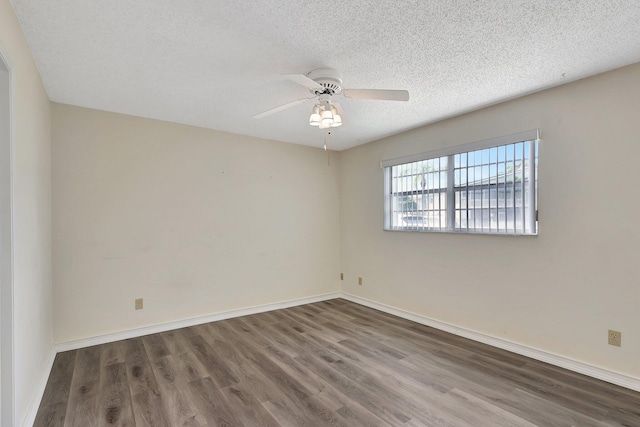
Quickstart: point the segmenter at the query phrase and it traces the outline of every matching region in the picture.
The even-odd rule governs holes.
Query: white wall
[[[11,77],[8,66],[5,62],[1,48],[0,51],[0,327],[0,424],[11,425],[13,421],[13,399],[14,395],[13,376],[13,311],[12,236],[12,228],[11,213],[12,209],[11,196],[11,135],[10,115],[11,107]]]
[[[14,114],[13,169],[13,200],[14,248],[13,254],[15,362],[15,423],[20,425],[35,395],[39,380],[46,366],[52,342],[51,189],[50,124],[50,104],[39,75],[13,10],[8,0],[1,0],[0,5],[0,48],[12,69],[14,81],[13,110]]]
[[[333,156],[331,167],[323,150],[53,103],[54,293],[54,341],[61,342],[241,308],[333,292],[339,290],[339,192],[337,159]],[[134,298],[144,297],[144,310],[134,311]]]
[[[344,291],[418,314],[639,378],[640,330],[640,264],[638,260],[640,236],[640,166],[640,65],[634,65],[414,130],[341,152],[341,234],[342,264],[345,274]],[[543,137],[540,148],[539,177],[540,236],[520,237],[424,233],[383,232],[383,174],[379,161],[528,130],[540,127]],[[622,330],[622,348],[607,346],[607,329]],[[364,277],[364,286],[357,286],[357,276]]]

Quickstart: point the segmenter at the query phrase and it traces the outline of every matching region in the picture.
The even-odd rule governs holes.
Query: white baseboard
[[[407,311],[350,294],[342,293],[341,298],[393,315],[460,336],[547,363],[636,391],[640,391],[640,379],[615,372],[531,347],[516,343],[450,324]]]
[[[60,352],[82,348],[157,333],[226,319],[286,308],[301,305],[333,299],[341,297],[339,292],[330,293],[280,302],[255,306],[222,312],[154,325],[113,333],[70,341],[55,344],[55,348],[56,352]]]
[[[53,345],[50,348],[49,354],[37,385],[35,389],[26,414],[21,425],[24,427],[29,427],[33,426],[41,401],[42,400],[47,383],[49,377],[52,369],[56,354],[57,354]]]

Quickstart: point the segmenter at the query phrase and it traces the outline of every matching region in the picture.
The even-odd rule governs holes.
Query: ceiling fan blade
[[[313,80],[304,75],[300,74],[284,74],[284,76],[297,83],[306,87],[310,89],[323,89],[322,85],[319,84]]]
[[[306,98],[303,98],[293,101],[287,103],[271,109],[255,115],[252,118],[257,119],[262,118],[278,112],[295,106],[305,102],[311,99],[313,99],[316,97],[310,97]]]
[[[343,89],[342,93],[346,98],[359,99],[393,100],[394,101],[409,101],[409,92],[405,90],[390,90],[368,89]]]

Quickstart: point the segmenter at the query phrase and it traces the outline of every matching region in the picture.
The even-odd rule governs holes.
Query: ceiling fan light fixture
[[[320,68],[305,74],[284,74],[287,78],[309,89],[313,96],[296,100],[252,116],[257,119],[273,114],[311,100],[315,98],[315,104],[309,117],[309,124],[324,130],[343,125],[341,114],[342,110],[338,104],[333,104],[332,100],[339,96],[352,99],[363,99],[397,101],[409,101],[409,92],[405,90],[367,89],[348,89],[342,87],[342,78],[336,70],[328,68]]]

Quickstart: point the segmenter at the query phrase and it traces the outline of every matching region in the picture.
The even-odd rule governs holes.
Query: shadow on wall
[[[10,89],[10,71],[0,51],[0,339],[0,425],[13,425],[13,403],[14,397],[13,374],[13,296],[11,251],[12,247],[11,218],[11,147],[11,141],[10,110],[11,106]]]

